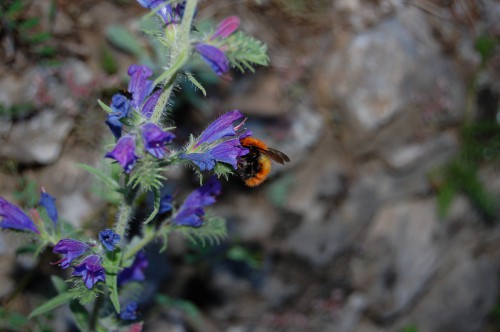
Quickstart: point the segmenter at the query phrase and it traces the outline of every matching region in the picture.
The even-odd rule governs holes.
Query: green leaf
[[[74,293],[70,291],[67,292],[63,293],[62,293],[44,303],[40,306],[38,307],[32,312],[31,313],[28,318],[30,319],[53,310],[54,309],[64,304],[65,304],[71,300],[76,298]]]
[[[23,6],[22,0],[14,0],[8,8],[7,11],[7,15],[10,17],[14,16],[19,13],[24,9],[24,4]]]
[[[441,218],[445,218],[447,215],[452,202],[456,194],[456,188],[453,184],[449,182],[445,182],[440,189],[437,194],[437,200],[438,214]]]
[[[480,53],[483,63],[484,62],[490,58],[490,57],[494,52],[495,47],[497,44],[496,40],[491,36],[489,35],[482,35],[477,38],[475,42],[475,46],[476,50]]]
[[[112,189],[117,190],[120,188],[119,184],[112,178],[111,177],[100,170],[85,164],[82,164],[78,163],[77,166],[93,174],[102,180],[112,188]]]
[[[224,177],[227,182],[229,175],[234,174],[233,170],[228,164],[222,163],[216,163],[215,167],[214,168],[214,172],[218,179],[219,178]]]
[[[113,111],[109,106],[105,104],[100,100],[98,99],[97,101],[99,105],[100,105],[103,110],[109,114],[112,114],[113,112]]]
[[[254,70],[254,64],[265,66],[268,64],[269,60],[267,53],[267,46],[261,42],[245,34],[241,31],[239,31],[227,38],[228,51],[225,53],[232,66],[238,68],[241,72],[245,72],[247,69],[253,72]]]
[[[83,332],[90,331],[90,316],[85,307],[76,301],[70,301],[70,302],[69,306],[74,318],[74,321],[79,330]]]
[[[181,226],[177,226],[173,229],[180,233],[185,237],[190,240],[194,242],[199,242],[202,246],[206,246],[207,243],[214,244],[218,244],[223,239],[227,236],[227,232],[226,223],[224,219],[219,217],[211,216],[207,215],[205,218],[204,224],[200,227]]]
[[[59,294],[66,292],[67,292],[68,286],[67,288],[67,283],[61,278],[55,275],[52,275],[50,278],[52,282],[52,283]]]
[[[32,28],[37,26],[39,23],[39,18],[29,18],[19,24],[19,29],[22,31],[28,30]]]
[[[118,48],[125,52],[136,56],[140,58],[143,56],[144,52],[142,47],[140,43],[135,36],[130,33],[127,29],[120,25],[111,25],[106,32],[106,36],[111,43]]]
[[[154,204],[152,213],[150,215],[144,222],[146,224],[153,220],[155,216],[159,213],[161,197],[160,189],[158,188],[154,190]]]
[[[185,74],[189,81],[199,89],[200,89],[205,97],[206,97],[207,94],[206,91],[200,82],[190,73],[185,73]]]
[[[115,251],[107,253],[103,262],[103,266],[106,272],[106,285],[110,293],[110,299],[113,305],[116,312],[119,313],[120,311],[120,305],[118,293],[117,278],[118,273],[120,269],[120,265],[122,253],[118,247]]]
[[[34,44],[39,43],[45,42],[51,38],[51,34],[48,32],[40,32],[32,35],[28,38],[27,39],[29,42]]]

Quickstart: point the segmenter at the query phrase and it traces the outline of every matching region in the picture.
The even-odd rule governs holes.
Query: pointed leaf
[[[74,318],[74,321],[77,326],[79,330],[83,332],[91,330],[89,324],[90,320],[90,316],[85,307],[76,301],[71,301],[69,305]]]
[[[52,283],[59,294],[66,292],[67,292],[67,285],[65,281],[61,278],[55,275],[52,275],[50,278],[52,282]]]
[[[120,186],[119,185],[115,180],[108,175],[104,173],[104,172],[100,170],[85,164],[80,164],[80,162],[77,166],[95,175],[109,185],[115,190],[118,190]]]
[[[40,315],[48,312],[70,301],[71,300],[76,298],[76,297],[75,293],[71,292],[67,292],[60,294],[53,298],[49,300],[40,306],[35,309],[29,316],[29,319]]]
[[[194,85],[199,89],[200,89],[204,96],[205,98],[207,94],[206,91],[200,82],[190,73],[186,73],[186,76],[190,82]]]
[[[103,110],[110,114],[113,113],[113,110],[107,105],[102,102],[102,101],[98,99],[97,101],[99,105],[100,105]]]
[[[150,216],[143,222],[146,224],[153,220],[155,216],[159,213],[160,206],[161,194],[159,189],[155,189],[154,192],[154,203],[153,210]]]

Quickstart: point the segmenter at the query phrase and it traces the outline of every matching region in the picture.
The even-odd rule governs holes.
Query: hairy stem
[[[137,252],[138,252],[143,248],[157,236],[153,226],[149,226],[144,228],[144,234],[142,238],[137,242],[135,243],[131,243],[132,247],[128,248],[125,252],[123,256],[123,260],[124,262],[130,259],[135,256]]]
[[[179,50],[172,55],[172,58],[170,68],[154,81],[154,85],[161,83],[163,83],[164,89],[154,109],[151,119],[154,124],[159,124],[166,106],[170,97],[173,87],[174,82],[178,72],[188,60],[191,47],[190,42],[190,33],[193,19],[197,4],[197,0],[187,0],[187,1],[180,27],[180,30],[174,50]]]
[[[115,227],[115,233],[116,233],[123,239],[125,234],[126,228],[131,215],[132,210],[131,206],[125,203],[123,203],[120,208],[117,223]]]

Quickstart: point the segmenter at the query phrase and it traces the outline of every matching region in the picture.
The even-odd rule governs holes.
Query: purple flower
[[[104,246],[108,251],[113,251],[115,247],[116,244],[119,243],[120,239],[120,235],[117,234],[110,229],[102,230],[99,234],[99,239]]]
[[[128,116],[130,111],[130,102],[126,95],[122,93],[117,94],[113,95],[110,106],[114,113],[108,114],[107,119],[105,122],[108,126],[117,140],[120,138],[122,131],[122,124],[120,119]]]
[[[202,186],[191,193],[185,200],[173,218],[173,223],[179,225],[197,227],[201,226],[203,223],[204,212],[203,207],[215,203],[215,197],[221,193],[221,184],[214,176]]]
[[[197,139],[192,147],[188,148],[186,152],[179,155],[180,158],[189,160],[197,166],[201,170],[212,170],[215,166],[216,162],[221,162],[231,164],[235,170],[237,167],[237,159],[241,156],[247,154],[249,151],[240,145],[239,138],[225,139],[232,136],[237,136],[237,131],[243,126],[244,121],[235,127],[233,126],[233,122],[242,118],[244,116],[237,110],[235,110],[224,114],[217,119],[208,126]]]
[[[173,207],[172,203],[173,199],[173,198],[171,195],[167,194],[161,197],[160,204],[159,213],[162,214],[171,211]]]
[[[148,261],[144,252],[140,251],[137,254],[131,266],[124,269],[118,274],[118,285],[120,285],[130,281],[141,281],[145,280],[145,276],[144,272],[148,266]]]
[[[202,58],[211,68],[219,77],[226,73],[229,69],[229,62],[225,54],[222,50],[217,47],[207,44],[200,43],[195,46],[196,50]]]
[[[135,320],[137,317],[137,313],[136,313],[138,306],[137,302],[134,301],[130,301],[120,313],[120,318],[123,320]]]
[[[135,139],[134,135],[126,135],[119,139],[114,149],[106,154],[105,157],[115,159],[123,168],[126,173],[130,173],[138,158],[139,158],[135,153],[136,148]]]
[[[55,203],[55,198],[43,190],[42,189],[41,197],[39,203],[40,205],[44,207],[48,215],[55,225],[57,225],[58,217],[58,212]]]
[[[0,221],[0,227],[6,229],[13,229],[23,231],[30,231],[38,234],[40,233],[33,221],[20,209],[6,200],[0,196],[0,217],[2,217]]]
[[[225,38],[229,37],[239,26],[240,24],[240,19],[236,16],[230,16],[221,21],[213,35],[211,36],[210,40],[213,40],[218,37]]]
[[[155,91],[148,97],[141,110],[141,114],[142,114],[148,119],[150,119],[152,115],[159,98],[161,95],[163,91],[162,89],[159,89]]]
[[[64,257],[60,260],[51,264],[55,265],[59,265],[63,269],[68,268],[73,260],[84,254],[90,246],[83,242],[71,239],[62,239],[54,246],[53,251],[54,253],[58,253],[63,255]]]
[[[162,0],[137,0],[142,7],[151,9],[155,9],[161,6],[157,13],[163,20],[167,25],[173,23],[179,23],[183,15],[185,6],[185,2],[173,6],[167,3],[170,1]]]
[[[199,146],[204,143],[211,143],[219,139],[230,136],[236,136],[236,130],[240,128],[241,124],[233,128],[233,123],[238,120],[244,117],[238,110],[233,110],[222,115],[211,123],[202,133],[197,140],[195,147]]]
[[[128,72],[130,79],[128,87],[128,91],[132,94],[132,105],[136,110],[140,110],[143,103],[146,98],[146,96],[150,94],[153,88],[151,80],[147,79],[152,76],[153,72],[148,66],[144,65],[138,65],[134,64],[129,67]]]
[[[147,123],[141,127],[141,132],[144,144],[146,151],[152,155],[157,158],[163,158],[167,150],[165,145],[171,142],[176,136],[168,132],[163,131],[160,127],[152,123]]]
[[[89,255],[78,265],[74,267],[73,276],[78,276],[82,277],[86,287],[90,290],[94,285],[94,284],[100,281],[105,281],[105,272],[100,262],[100,257],[97,255]]]

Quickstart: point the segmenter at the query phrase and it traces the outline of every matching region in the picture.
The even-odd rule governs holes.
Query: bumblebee
[[[290,161],[289,157],[282,152],[268,147],[264,142],[252,137],[246,137],[241,139],[240,140],[240,144],[250,151],[247,154],[240,157],[238,161],[236,173],[244,182],[248,187],[254,187],[260,185],[269,175],[271,168],[271,159],[279,164],[283,164]]]

